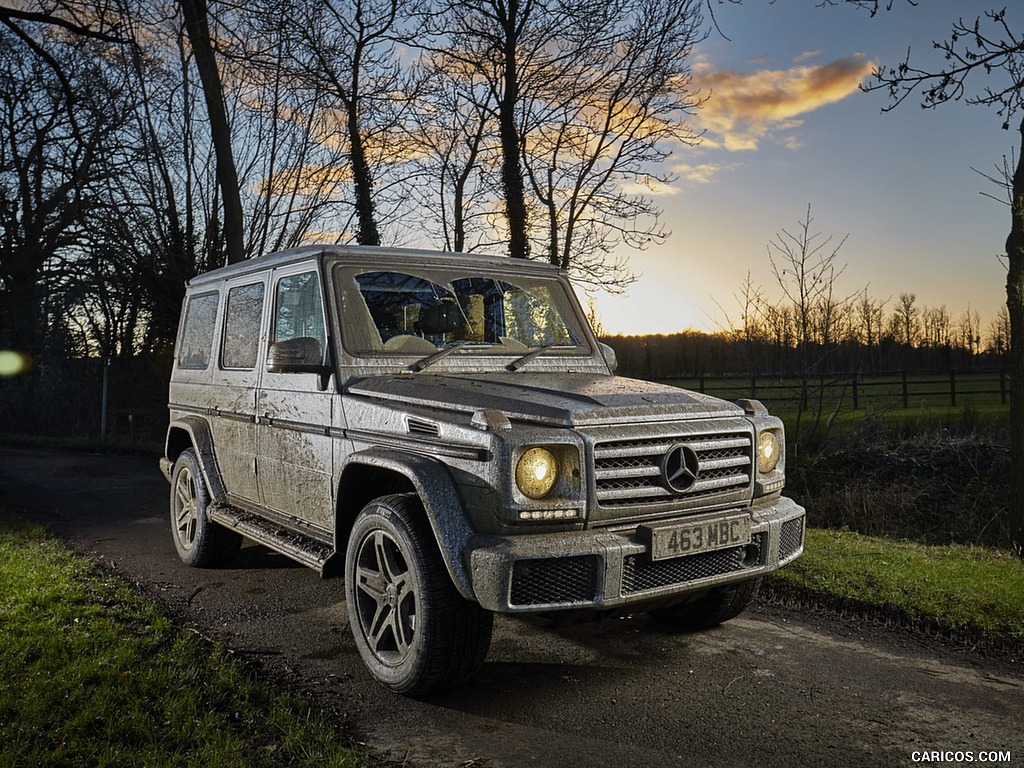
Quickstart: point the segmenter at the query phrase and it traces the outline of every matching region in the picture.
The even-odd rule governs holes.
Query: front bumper
[[[635,603],[646,603],[764,575],[795,559],[803,552],[805,510],[790,499],[779,496],[741,510],[729,509],[706,515],[680,517],[680,522],[712,521],[744,511],[752,516],[752,544],[652,562],[647,545],[640,534],[587,530],[575,532],[508,537],[474,536],[466,552],[475,597],[486,610],[509,613],[581,609],[611,609]]]

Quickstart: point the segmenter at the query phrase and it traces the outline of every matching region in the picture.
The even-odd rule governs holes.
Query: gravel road
[[[483,670],[468,686],[420,701],[405,700],[378,687],[363,669],[348,631],[342,586],[261,547],[247,544],[233,567],[216,571],[188,569],[176,557],[167,516],[168,485],[151,459],[0,447],[0,500],[27,511],[77,548],[138,584],[184,624],[254,660],[283,685],[318,702],[379,757],[412,766],[676,767],[681,766],[904,766],[961,760],[1024,766],[1024,661],[1004,658],[987,658],[881,628],[760,607],[718,629],[698,634],[672,633],[644,616],[559,627],[532,620],[498,617],[490,656]]]

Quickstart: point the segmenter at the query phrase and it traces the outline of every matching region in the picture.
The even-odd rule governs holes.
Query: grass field
[[[279,692],[226,650],[174,625],[155,607],[122,581],[104,573],[85,557],[74,553],[36,527],[0,507],[0,711],[0,766],[215,766],[219,768],[275,766],[366,766],[375,765],[332,726],[327,716],[300,699]]]
[[[932,546],[859,535],[853,532],[809,529],[804,556],[771,577],[777,592],[800,603],[871,616],[892,623],[952,636],[967,643],[999,647],[1024,652],[1024,561],[1011,553],[970,546]]]

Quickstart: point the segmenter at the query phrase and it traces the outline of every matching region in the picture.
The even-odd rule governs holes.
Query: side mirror
[[[267,371],[273,373],[314,373],[319,375],[319,391],[326,391],[334,368],[324,363],[323,347],[320,341],[311,337],[300,337],[272,343],[268,352]]]
[[[613,348],[603,342],[599,342],[599,346],[603,358],[611,372],[614,373],[617,369],[617,357]]]
[[[271,345],[268,353],[267,366],[268,371],[278,373],[299,373],[303,372],[318,373],[323,369],[323,349],[319,340],[309,337],[301,337],[276,342]]]

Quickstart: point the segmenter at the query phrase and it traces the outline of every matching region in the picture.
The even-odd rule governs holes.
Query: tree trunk
[[[381,241],[375,217],[373,197],[373,180],[367,160],[359,123],[358,108],[359,102],[358,91],[353,87],[347,110],[347,130],[349,135],[351,170],[352,168],[355,196],[355,204],[358,223],[357,241],[362,245],[379,246]]]
[[[230,131],[223,96],[223,91],[211,43],[208,22],[206,0],[179,0],[203,89],[211,127],[211,137],[216,157],[216,173],[222,195],[224,223],[223,227],[228,263],[238,263],[245,259],[243,216],[236,165],[233,156]]]
[[[42,348],[41,317],[40,305],[42,296],[39,286],[40,273],[45,257],[39,258],[40,252],[34,247],[21,247],[5,256],[8,262],[5,278],[7,291],[5,311],[8,315],[10,337],[9,342],[12,349],[27,354],[34,359],[40,354]]]
[[[515,108],[519,99],[518,82],[517,51],[519,16],[519,5],[516,0],[512,0],[505,20],[504,41],[504,81],[503,96],[499,105],[499,136],[502,154],[501,171],[506,210],[506,217],[509,229],[509,255],[514,258],[528,258],[530,250],[527,234],[527,211],[525,201],[525,190],[520,161],[520,139],[515,117]]]
[[[549,167],[547,173],[547,180],[546,195],[541,201],[546,205],[548,212],[549,244],[549,259],[550,263],[557,266],[561,265],[567,269],[567,265],[562,265],[561,247],[559,241],[558,218],[554,192],[554,168]]]
[[[1022,143],[1011,185],[1011,230],[1006,242],[1008,266],[1007,285],[1007,306],[1010,324],[1009,365],[1011,384],[1010,409],[1011,454],[1010,487],[1010,543],[1024,559],[1024,120],[1020,127]]]

